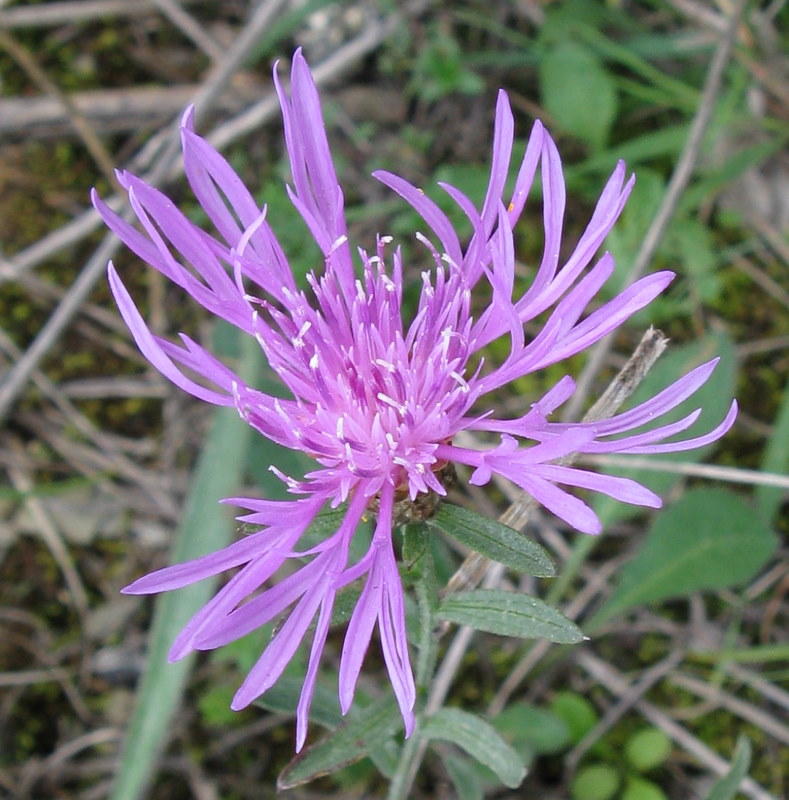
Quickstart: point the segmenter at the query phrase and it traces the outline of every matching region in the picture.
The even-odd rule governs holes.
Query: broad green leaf
[[[333,772],[359,760],[381,746],[404,725],[398,707],[391,697],[387,696],[364,709],[355,717],[334,730],[322,740],[307,747],[288,764],[279,776],[277,785],[279,790],[292,788]]]
[[[517,593],[498,590],[475,590],[451,594],[445,597],[439,608],[437,618],[496,634],[524,638],[544,638],[557,643],[577,643],[584,638],[580,629],[563,615],[537,598]]]
[[[598,150],[605,146],[617,111],[617,92],[611,75],[598,58],[589,48],[575,42],[564,42],[550,50],[540,64],[539,79],[542,102],[551,118],[555,120],[559,128],[589,144],[593,149]],[[578,79],[579,74],[583,76],[583,80]]]
[[[729,771],[726,775],[713,786],[706,800],[734,800],[741,783],[746,776],[751,763],[751,748],[750,741],[742,735],[738,740]]]
[[[648,728],[639,731],[629,738],[625,745],[625,754],[628,761],[640,772],[645,772],[661,764],[668,759],[672,749],[672,743],[668,736],[657,728]]]
[[[494,727],[519,750],[527,748],[535,754],[551,754],[560,752],[571,743],[570,729],[563,717],[548,710],[533,707],[524,702],[517,702],[510,705],[490,721]]]
[[[505,785],[511,788],[519,786],[527,772],[521,757],[500,735],[489,723],[474,715],[456,708],[441,708],[425,720],[421,728],[421,734],[425,739],[447,741],[457,745],[482,764],[492,770]]]
[[[476,552],[518,571],[539,577],[553,577],[556,573],[554,564],[544,549],[523,534],[501,523],[472,511],[461,507],[443,503],[434,516],[428,520],[428,524],[435,526]]]
[[[764,472],[785,473],[789,470],[789,449],[786,444],[789,440],[789,382],[784,389],[782,404],[776,419],[772,435],[768,440],[767,446],[761,464],[761,468]],[[768,523],[772,521],[779,509],[786,491],[785,488],[769,486],[758,486],[755,493],[757,509],[761,517]]]
[[[484,800],[484,787],[483,782],[475,770],[472,762],[448,752],[442,752],[440,755],[449,776],[455,788],[458,800]]]
[[[660,787],[651,781],[635,776],[630,776],[622,793],[621,800],[668,800],[667,796]]]
[[[167,654],[174,639],[195,612],[210,599],[215,581],[207,580],[158,596],[156,603],[145,670],[138,691],[138,701],[122,750],[119,770],[111,796],[111,800],[136,800],[144,795],[147,786],[156,774],[156,761],[162,752],[187,679],[193,665],[192,656],[173,664],[167,664]],[[169,563],[183,562],[224,547],[229,541],[236,526],[227,510],[218,500],[233,494],[241,483],[245,452],[251,436],[251,429],[239,419],[235,409],[221,408],[215,411],[211,428],[193,474],[181,522],[176,533]],[[251,381],[259,368],[260,349],[253,338],[242,338],[241,363],[239,369],[241,376]],[[218,327],[217,336],[228,335]]]
[[[724,588],[740,584],[750,579],[770,558],[777,544],[775,536],[751,507],[736,495],[720,488],[690,490],[677,502],[659,514],[640,551],[622,570],[618,584],[609,600],[590,625],[640,604],[655,602],[668,598],[685,596],[698,591]]]
[[[570,788],[570,793],[572,800],[611,800],[619,787],[620,779],[618,772],[612,767],[605,764],[595,764],[581,768],[573,778]]]
[[[555,694],[551,703],[550,710],[556,715],[564,720],[569,730],[572,743],[578,743],[597,723],[599,719],[596,709],[587,698],[573,691],[560,691]]]

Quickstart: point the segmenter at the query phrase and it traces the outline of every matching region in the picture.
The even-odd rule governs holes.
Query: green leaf
[[[285,674],[281,676],[274,686],[268,689],[266,693],[256,700],[255,704],[270,711],[295,715],[304,682],[303,677]],[[342,724],[343,718],[340,712],[337,693],[317,683],[315,687],[312,703],[310,707],[310,720],[326,728],[333,729]]]
[[[667,257],[669,263],[678,263],[679,271],[694,287],[697,301],[703,303],[712,303],[717,297],[722,287],[722,277],[720,268],[721,258],[718,245],[709,227],[696,219],[679,218],[672,221],[661,242],[660,254]]]
[[[536,754],[551,754],[560,752],[571,743],[570,729],[563,717],[550,711],[533,707],[524,702],[517,702],[510,705],[490,721],[494,727],[519,750],[528,749]]]
[[[227,683],[215,683],[201,693],[198,700],[199,709],[204,723],[210,726],[221,727],[227,726],[237,718],[237,712],[230,707],[236,688]]]
[[[602,63],[589,48],[574,42],[564,42],[549,51],[540,64],[539,79],[542,102],[551,118],[566,132],[588,143],[593,149],[598,150],[605,146],[617,111],[617,93],[613,79]],[[578,79],[579,74],[583,76],[583,80]]]
[[[619,787],[620,779],[616,770],[608,765],[597,764],[581,768],[574,777],[570,789],[570,793],[573,800],[610,800],[614,795]]]
[[[383,746],[386,741],[403,726],[399,709],[391,697],[387,696],[365,708],[357,717],[344,723],[322,740],[307,747],[288,764],[279,776],[277,786],[279,790],[292,788],[336,771],[359,760],[374,750]]]
[[[447,752],[440,754],[447,772],[455,788],[458,800],[484,800],[484,786],[482,781],[470,761]]]
[[[789,382],[784,389],[781,407],[777,416],[772,434],[768,439],[767,445],[760,468],[765,472],[786,473],[789,469],[789,449],[786,445],[789,440]],[[786,492],[785,488],[774,486],[757,486],[755,491],[757,509],[761,517],[767,522],[771,522],[779,509]]]
[[[564,720],[569,730],[572,744],[580,742],[584,737],[597,723],[599,718],[596,709],[588,699],[572,691],[560,691],[555,694],[552,700],[550,710],[556,715]]]
[[[492,770],[505,785],[511,788],[517,788],[527,773],[521,757],[500,735],[490,724],[473,714],[454,708],[441,708],[425,720],[421,728],[421,734],[425,739],[447,741],[457,745],[482,764]]]
[[[157,597],[146,666],[138,692],[137,705],[123,746],[119,771],[111,796],[112,800],[136,800],[144,795],[146,787],[155,775],[155,763],[162,752],[194,660],[192,656],[173,664],[167,664],[167,654],[174,639],[195,612],[210,599],[215,581],[206,580]],[[218,500],[233,493],[241,482],[246,447],[251,437],[251,429],[239,419],[235,409],[221,408],[214,412],[212,424],[193,474],[181,521],[175,537],[169,563],[184,562],[226,546],[236,525],[225,507]],[[253,337],[243,337],[239,374],[250,381],[259,368],[260,351]],[[217,326],[217,337],[226,335],[227,326]]]
[[[657,728],[648,728],[635,733],[625,744],[625,754],[629,762],[640,772],[645,772],[663,763],[670,755],[672,748],[672,743],[668,736]]]
[[[414,588],[418,603],[419,632],[415,641],[418,651],[415,679],[417,687],[423,687],[429,683],[434,671],[437,654],[437,641],[434,635],[435,615],[438,608],[438,587],[432,554],[430,531],[423,522],[404,526],[402,557],[410,574],[414,579]]]
[[[403,541],[401,555],[402,561],[407,571],[422,575],[423,558],[429,554],[430,538],[426,527],[422,524],[412,524],[404,526]]]
[[[496,634],[524,638],[544,638],[557,643],[577,643],[584,638],[580,629],[563,615],[540,600],[526,595],[498,590],[477,590],[452,594],[445,597],[439,608],[437,616],[441,619]]]
[[[685,596],[698,591],[725,588],[743,583],[751,578],[767,562],[777,545],[775,536],[748,504],[734,494],[719,488],[690,490],[678,501],[660,514],[636,557],[623,568],[617,586],[606,604],[596,616],[590,626],[632,607],[673,597]]]
[[[556,573],[555,566],[546,552],[542,547],[521,533],[501,523],[472,511],[461,507],[443,503],[434,516],[427,521],[429,525],[437,527],[471,549],[510,568],[538,577],[553,577]]]
[[[741,783],[746,776],[751,763],[751,748],[750,741],[742,735],[738,740],[729,771],[724,777],[714,784],[706,800],[734,800]]]
[[[621,800],[668,800],[665,794],[659,786],[652,782],[636,776],[632,776],[628,778],[624,791],[621,796]]]

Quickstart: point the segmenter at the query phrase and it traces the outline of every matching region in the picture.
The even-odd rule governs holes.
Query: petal
[[[155,368],[176,385],[199,399],[220,406],[234,406],[234,398],[208,389],[186,377],[165,353],[159,340],[151,333],[114,268],[111,262],[108,266],[108,280],[120,312],[141,352]]]
[[[326,594],[322,603],[318,621],[311,648],[307,672],[297,708],[296,747],[296,753],[300,752],[305,742],[307,733],[309,712],[315,688],[319,663],[329,631],[335,595],[333,591]]]
[[[601,474],[572,467],[557,465],[539,465],[534,468],[535,473],[551,481],[601,493],[620,501],[631,504],[659,508],[662,504],[660,497],[650,490],[633,480],[623,477]]]

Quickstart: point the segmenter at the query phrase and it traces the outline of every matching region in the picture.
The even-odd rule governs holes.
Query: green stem
[[[437,657],[437,639],[434,632],[435,622],[435,615],[438,605],[437,583],[434,563],[430,546],[430,533],[425,524],[406,527],[404,547],[420,554],[414,565],[418,571],[414,586],[417,599],[420,629],[417,644],[418,653],[416,663],[415,679],[418,690],[427,687],[432,680]],[[417,714],[415,730],[403,746],[395,772],[390,783],[387,800],[407,800],[413,780],[413,762],[418,758],[422,743],[420,732],[422,717],[421,713]]]
[[[412,782],[410,772],[411,764],[417,756],[417,752],[421,743],[420,729],[421,715],[417,717],[416,727],[412,735],[405,743],[401,751],[397,767],[391,781],[387,795],[387,800],[407,800]]]

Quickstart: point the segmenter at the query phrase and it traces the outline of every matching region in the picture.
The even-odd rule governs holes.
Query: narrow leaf
[[[524,702],[514,702],[490,721],[505,738],[522,752],[526,751],[538,754],[554,754],[566,749],[571,743],[570,729],[563,717],[549,710],[533,707]]]
[[[519,787],[526,774],[526,769],[520,756],[499,734],[490,724],[473,714],[454,708],[442,708],[426,719],[421,730],[422,736],[427,739],[448,741],[458,746],[482,764],[491,769],[506,786],[513,788]]]
[[[751,748],[750,741],[742,735],[738,740],[729,772],[713,786],[706,800],[734,800],[741,783],[746,776],[750,765],[751,757]]]
[[[322,740],[306,748],[287,765],[278,778],[278,790],[284,790],[307,783],[317,778],[334,772],[359,760],[384,744],[403,725],[400,713],[393,699],[387,696],[364,709],[355,719],[347,721]]]
[[[449,753],[440,753],[441,757],[447,772],[454,786],[458,800],[484,800],[484,784],[475,770],[473,763],[462,757]]]
[[[542,547],[521,533],[499,522],[458,506],[442,504],[435,515],[427,521],[429,525],[437,527],[473,550],[510,568],[538,577],[553,577],[556,573],[555,566],[546,552]]]
[[[175,637],[197,609],[207,602],[213,591],[214,581],[208,580],[165,594],[157,598],[146,665],[139,689],[137,705],[123,746],[119,770],[110,800],[135,800],[145,795],[145,789],[155,776],[155,763],[162,753],[193,662],[192,656],[173,664],[167,664],[167,653]],[[235,525],[226,507],[220,505],[219,499],[233,494],[241,482],[245,451],[251,436],[251,429],[239,419],[235,409],[221,408],[214,412],[213,422],[193,475],[181,522],[175,537],[170,563],[186,561],[222,547],[229,542]],[[243,339],[240,375],[251,380],[259,366],[259,349],[251,336]]]
[[[752,578],[774,552],[777,542],[772,532],[744,501],[734,494],[722,489],[693,489],[658,516],[639,553],[622,571],[619,582],[608,602],[594,619],[594,624],[632,607],[673,597],[682,597],[697,591],[724,588],[740,584]]]
[[[786,473],[789,469],[789,449],[786,445],[789,440],[789,383],[785,387],[780,409],[776,418],[772,434],[768,439],[761,465],[762,471],[767,472]],[[757,486],[755,491],[757,509],[763,519],[767,522],[771,522],[779,509],[786,492],[785,488],[769,486]]]
[[[580,629],[563,615],[540,600],[531,596],[498,590],[476,590],[448,595],[441,604],[437,616],[441,619],[496,634],[524,638],[544,638],[557,643],[577,643],[584,638]]]

